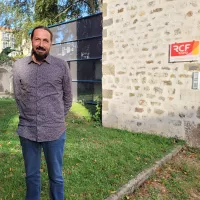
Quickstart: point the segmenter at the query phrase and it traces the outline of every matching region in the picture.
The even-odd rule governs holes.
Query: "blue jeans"
[[[26,176],[26,200],[40,200],[40,196],[41,184],[40,178],[41,156],[41,148],[43,148],[44,153],[47,166],[50,186],[50,200],[64,200],[64,182],[62,174],[63,156],[64,149],[64,145],[66,138],[66,132],[64,132],[62,136],[58,140],[52,141],[42,142],[38,142],[32,141],[22,137],[20,137],[20,142],[22,147],[22,151],[24,160]]]

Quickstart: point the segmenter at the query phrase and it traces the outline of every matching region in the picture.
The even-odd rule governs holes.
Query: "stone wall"
[[[157,134],[169,137],[175,137],[186,140],[190,146],[200,146],[200,90],[192,90],[192,72],[196,71],[200,71],[200,62],[196,62],[188,63],[184,62],[176,63],[169,63],[169,44],[176,42],[185,42],[195,40],[200,40],[200,1],[194,0],[104,0],[103,9],[103,95],[103,109],[102,113],[103,123],[104,127],[111,127],[138,132],[144,132]]]
[[[11,96],[13,92],[12,75],[12,65],[2,64],[4,65],[0,65],[0,98],[3,97],[7,97]]]

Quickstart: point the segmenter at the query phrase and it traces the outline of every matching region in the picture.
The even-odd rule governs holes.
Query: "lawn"
[[[66,120],[67,128],[67,138],[64,156],[64,167],[63,172],[65,180],[65,186],[66,198],[69,200],[102,200],[109,196],[121,186],[126,183],[144,169],[150,167],[157,160],[161,158],[168,153],[177,145],[183,143],[171,138],[169,139],[149,134],[133,133],[127,131],[105,128],[90,120],[91,117],[87,110],[80,105],[74,104]],[[15,132],[18,121],[18,114],[14,99],[10,99],[1,99],[0,102],[0,200],[20,200],[24,199],[25,192],[24,173],[24,169],[20,146],[18,137]],[[42,180],[42,185],[41,200],[48,200],[48,183],[46,167],[44,157],[41,168]]]
[[[153,200],[157,199],[168,200],[174,199],[175,200],[200,200],[200,149],[196,149],[187,147],[185,147],[180,153],[169,162],[165,164],[162,168],[157,170],[155,174],[151,177],[139,188],[132,194],[125,197],[124,200]]]

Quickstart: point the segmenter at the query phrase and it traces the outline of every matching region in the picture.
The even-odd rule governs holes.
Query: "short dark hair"
[[[34,35],[34,31],[38,29],[42,29],[48,31],[50,33],[51,41],[53,40],[53,34],[50,30],[50,29],[44,26],[40,26],[42,25],[36,27],[32,30],[31,35],[31,40],[32,40]]]

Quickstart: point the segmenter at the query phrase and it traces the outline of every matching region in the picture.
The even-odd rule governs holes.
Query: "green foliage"
[[[12,47],[6,47],[5,50],[4,48],[0,54],[0,65],[4,64],[11,65],[12,63],[12,58],[8,56],[12,51],[16,51],[13,49],[10,48]]]
[[[102,120],[102,97],[101,96],[97,96],[96,98],[95,96],[95,102],[97,103],[96,106],[96,110],[94,116],[93,114],[93,118],[97,123],[101,124]]]
[[[58,15],[58,5],[57,7],[58,1],[56,0],[36,0],[35,9],[35,15],[34,17],[35,21],[41,21],[45,19],[47,20],[48,24],[52,24],[57,22],[56,16]]]

